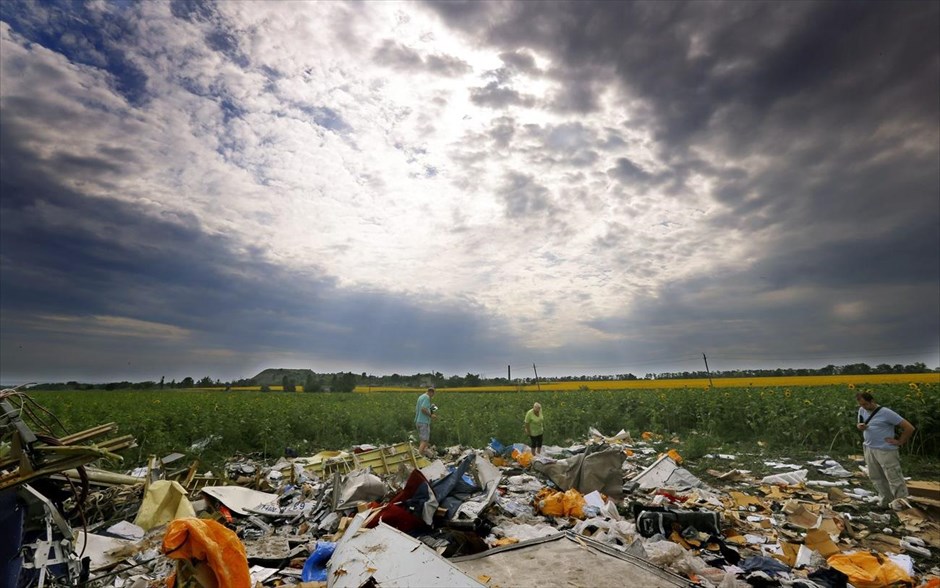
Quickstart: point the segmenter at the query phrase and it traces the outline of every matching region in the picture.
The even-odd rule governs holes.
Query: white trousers
[[[881,499],[882,506],[886,506],[895,499],[908,497],[908,490],[902,473],[898,450],[882,449],[876,449],[864,446],[864,455],[870,478]]]

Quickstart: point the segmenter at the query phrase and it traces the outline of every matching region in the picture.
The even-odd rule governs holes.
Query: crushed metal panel
[[[257,564],[267,562],[279,562],[287,559],[291,557],[292,551],[287,537],[280,535],[269,535],[253,540],[241,540],[245,550],[246,556],[250,564]]]
[[[435,481],[444,477],[448,474],[448,470],[442,460],[436,458],[430,465],[420,468],[423,475],[431,482]]]
[[[93,572],[102,568],[111,567],[121,562],[127,555],[124,550],[129,546],[135,545],[133,541],[88,533],[78,530],[74,549],[75,553],[83,553],[90,558],[90,565],[89,569]]]
[[[342,476],[338,471],[334,473],[333,511],[357,507],[358,504],[381,500],[389,490],[383,480],[368,470],[354,470],[348,474]]]
[[[647,490],[668,486],[689,487],[704,487],[703,483],[686,469],[679,467],[676,463],[668,454],[664,454],[651,465],[633,478],[631,482],[638,484],[640,489]]]
[[[479,483],[483,488],[483,492],[465,501],[457,510],[454,519],[464,518],[474,520],[479,517],[480,513],[494,502],[499,483],[502,475],[499,469],[479,454],[476,454],[474,463]]]
[[[381,475],[394,473],[403,465],[416,469],[426,467],[430,462],[418,453],[410,443],[401,443],[396,445],[386,446],[360,453],[352,453],[345,456],[328,459],[323,462],[323,473],[332,473],[336,471],[347,472],[357,469],[371,468],[374,473]]]
[[[233,512],[240,515],[244,516],[248,515],[250,510],[263,504],[268,504],[277,501],[279,497],[277,494],[266,493],[239,486],[207,486],[202,489],[201,492],[219,501]]]
[[[476,577],[487,576],[491,586],[568,586],[590,588],[621,588],[625,586],[641,586],[645,588],[662,588],[687,587],[692,585],[688,580],[642,559],[602,544],[587,537],[580,537],[569,532],[531,540],[469,556],[453,558],[451,562],[469,576]]]
[[[332,588],[359,588],[371,581],[375,587],[415,587],[484,588],[484,585],[467,575],[420,541],[383,523],[372,529],[356,534],[365,520],[363,512],[355,517],[339,543],[327,565],[327,587]]]

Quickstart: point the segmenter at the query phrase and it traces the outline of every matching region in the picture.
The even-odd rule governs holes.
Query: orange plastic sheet
[[[243,545],[234,532],[215,521],[195,518],[182,518],[171,521],[167,527],[162,544],[163,553],[169,558],[188,561],[195,561],[197,567],[208,567],[218,586],[232,588],[252,588],[246,553]],[[167,587],[173,588],[176,578],[174,573],[168,578]]]
[[[897,585],[912,585],[912,579],[903,569],[888,559],[881,559],[868,552],[853,552],[833,555],[827,559],[829,565],[847,575],[849,583],[858,588],[878,588]]]
[[[682,464],[683,459],[677,451],[673,448],[670,448],[666,454],[677,464]]]
[[[511,454],[513,459],[517,461],[521,465],[524,467],[529,467],[531,463],[533,458],[533,454],[529,451],[521,452],[517,449],[514,449]]]
[[[535,497],[535,502],[537,509],[541,514],[549,516],[570,516],[583,519],[586,502],[583,496],[574,488],[570,489],[566,492],[555,491],[548,488],[543,488]]]

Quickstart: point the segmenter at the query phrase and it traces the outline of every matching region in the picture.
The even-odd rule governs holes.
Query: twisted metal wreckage
[[[651,439],[635,441],[624,431],[610,438],[591,428],[584,444],[548,448],[534,457],[523,444],[505,446],[495,439],[483,450],[453,447],[433,462],[419,455],[410,443],[379,447],[366,445],[304,457],[287,456],[272,464],[245,455],[229,459],[221,476],[198,472],[198,460],[185,466],[185,453],[174,453],[123,474],[91,467],[97,461],[121,462],[117,452],[136,446],[132,435],[117,436],[114,422],[69,435],[56,418],[18,388],[0,391],[0,586],[234,587],[283,586],[344,588],[411,586],[719,586],[873,587],[886,584],[940,587],[935,549],[940,548],[940,483],[911,482],[911,503],[896,513],[868,512],[857,507],[877,499],[852,481],[863,478],[827,457],[811,463],[826,479],[808,480],[808,470],[789,463],[765,462],[786,471],[757,480],[741,470],[708,471],[724,489],[715,489],[680,466],[682,458],[674,449],[660,455]]]

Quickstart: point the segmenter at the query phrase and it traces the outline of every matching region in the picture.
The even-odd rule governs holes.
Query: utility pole
[[[708,376],[710,387],[711,389],[713,386],[712,377],[711,377],[709,368],[707,362],[707,358],[703,352],[703,359],[705,363],[706,371],[706,372]]]
[[[535,363],[533,363],[533,368],[535,375],[536,382],[538,391],[540,391],[540,387],[539,380]]]
[[[510,384],[511,384],[511,365],[507,365],[507,383]]]

